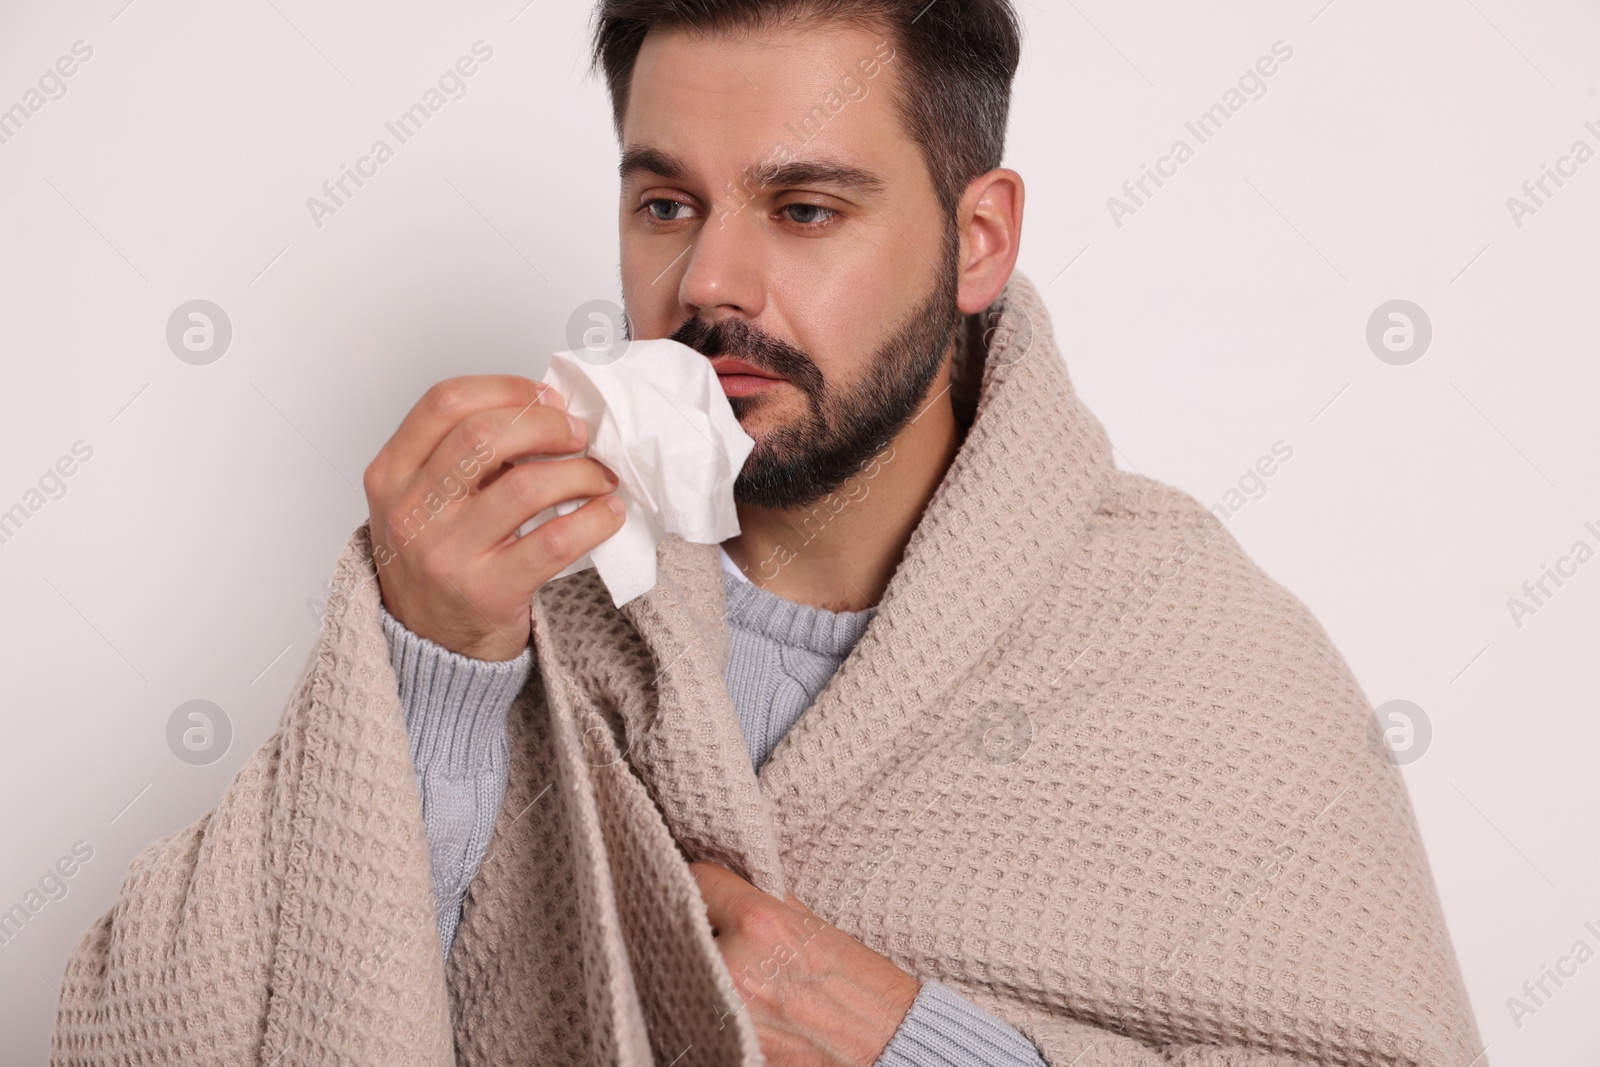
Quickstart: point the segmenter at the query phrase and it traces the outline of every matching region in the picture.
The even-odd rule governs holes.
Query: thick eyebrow
[[[873,171],[827,159],[791,160],[759,167],[746,167],[745,173],[758,176],[744,181],[748,187],[769,188],[805,185],[831,185],[853,190],[871,198],[882,194],[887,187],[887,180]],[[619,168],[619,176],[625,185],[634,175],[651,174],[673,181],[687,182],[691,179],[690,169],[682,158],[654,147],[631,146],[624,152]]]

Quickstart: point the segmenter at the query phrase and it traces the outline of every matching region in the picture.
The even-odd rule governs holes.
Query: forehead
[[[873,195],[871,176],[890,177],[919,160],[904,133],[888,90],[895,72],[894,51],[886,33],[845,24],[811,24],[744,35],[702,35],[682,27],[651,31],[643,42],[634,67],[623,128],[624,161],[643,159],[653,171],[674,179],[715,181],[770,172],[789,159],[824,160],[865,173],[856,175],[859,193]],[[663,172],[658,164],[669,158],[681,173]]]

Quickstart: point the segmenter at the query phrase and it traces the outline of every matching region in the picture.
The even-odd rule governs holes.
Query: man
[[[577,452],[585,438],[541,383],[510,377],[455,379],[429,390],[367,470],[370,516],[340,557],[325,626],[277,735],[254,754],[212,814],[137,857],[116,906],[89,931],[67,965],[54,1045],[58,1062],[923,1064],[1456,1065],[1485,1062],[1399,772],[1366,745],[1366,700],[1317,623],[1186,494],[1114,468],[1104,430],[1073,394],[1039,293],[1015,269],[1023,215],[1022,177],[998,166],[1019,42],[1005,1],[602,0],[595,35],[622,141],[621,270],[632,335],[677,338],[709,356],[755,449],[736,486],[742,534],[719,547],[662,541],[658,587],[617,610],[593,571],[549,579],[617,529],[606,470],[584,457],[508,467],[511,458]],[[519,539],[518,525],[557,501],[593,501]]]

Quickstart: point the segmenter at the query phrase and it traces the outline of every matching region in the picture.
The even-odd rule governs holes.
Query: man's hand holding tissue
[[[564,397],[544,383],[512,374],[456,377],[436,384],[423,395],[365,471],[364,483],[382,598],[387,610],[412,632],[468,657],[498,661],[517,657],[530,639],[530,603],[540,586],[618,531],[625,521],[622,502],[609,494],[618,481],[598,460],[579,456],[513,465],[511,461],[528,456],[563,456],[581,451],[587,443],[586,425],[566,412]],[[516,530],[544,509],[582,497],[594,497],[570,514],[551,519],[519,538]]]

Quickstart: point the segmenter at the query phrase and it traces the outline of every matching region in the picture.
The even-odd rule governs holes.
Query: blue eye
[[[840,213],[836,210],[819,205],[804,203],[797,203],[784,206],[782,210],[787,211],[798,209],[805,211],[823,213],[825,217],[820,220],[809,220],[791,217],[795,222],[808,227],[819,227],[827,224]]]
[[[653,210],[655,205],[667,205],[670,209],[685,208],[689,206],[677,201],[659,198],[648,201],[642,206],[642,210],[648,212],[651,219],[658,222],[667,222],[678,221],[678,218],[662,218]]]

